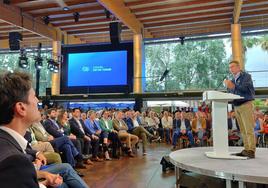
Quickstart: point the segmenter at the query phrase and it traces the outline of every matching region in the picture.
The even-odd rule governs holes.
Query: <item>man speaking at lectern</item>
[[[254,132],[254,128],[253,107],[253,102],[255,93],[252,80],[251,75],[245,72],[241,71],[240,66],[238,61],[233,60],[229,64],[229,69],[233,76],[232,80],[225,79],[224,82],[227,88],[228,92],[241,96],[244,99],[235,99],[233,102],[235,112],[240,129],[244,145],[244,150],[236,154],[238,156],[244,156],[250,158],[255,158],[255,152],[256,148]]]

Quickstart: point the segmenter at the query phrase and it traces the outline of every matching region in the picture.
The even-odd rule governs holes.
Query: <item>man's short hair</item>
[[[55,108],[51,108],[47,110],[47,114],[50,115],[52,111],[57,111],[57,109]]]
[[[74,108],[73,107],[72,112],[76,112],[74,111],[79,110],[81,112],[80,108]]]
[[[232,64],[233,63],[239,66],[240,65],[238,61],[234,60],[230,61],[229,64]]]
[[[14,106],[19,102],[27,103],[28,101],[29,92],[32,87],[32,83],[30,75],[26,73],[21,72],[17,72],[11,73],[12,72],[7,72],[5,73],[0,75],[0,125],[7,124],[9,124],[12,120],[14,116]]]

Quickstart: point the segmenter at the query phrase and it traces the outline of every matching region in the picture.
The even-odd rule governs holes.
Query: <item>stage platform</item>
[[[229,188],[232,186],[232,181],[239,181],[239,188],[244,188],[246,182],[265,184],[268,184],[268,148],[257,148],[256,153],[256,158],[252,159],[244,160],[216,159],[208,158],[205,154],[205,152],[213,151],[213,147],[199,147],[195,148],[184,149],[180,150],[170,153],[170,160],[175,166],[176,187],[180,187],[178,183],[182,172],[182,169],[199,174],[224,179],[226,180],[226,187]],[[229,152],[238,152],[242,151],[243,147],[229,147]]]

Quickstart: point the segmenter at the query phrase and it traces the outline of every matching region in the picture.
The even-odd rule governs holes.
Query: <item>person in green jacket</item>
[[[111,142],[112,148],[112,157],[115,158],[119,158],[119,156],[117,154],[117,150],[120,146],[121,148],[121,143],[118,136],[118,132],[113,128],[113,123],[110,117],[109,116],[110,114],[108,110],[103,110],[101,119],[99,120],[99,124],[101,128],[103,131],[108,133],[108,138]]]

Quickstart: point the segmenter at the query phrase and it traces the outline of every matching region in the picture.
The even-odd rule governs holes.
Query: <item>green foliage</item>
[[[261,36],[257,36],[251,37],[253,36],[245,37],[243,39],[243,43],[245,51],[249,48],[253,48],[252,47],[260,45],[263,50],[267,52],[268,52],[268,35],[265,35]]]
[[[228,75],[228,67],[224,45],[223,40],[210,40],[206,41],[200,41],[186,42],[183,46],[179,43],[152,45],[147,45],[145,53],[146,55],[146,91],[173,91],[195,89],[203,89],[216,88],[223,80],[224,75]],[[170,70],[169,74],[163,82],[158,81],[166,69]]]
[[[25,69],[19,68],[18,63],[19,58],[19,54],[17,53],[9,53],[7,54],[0,54],[0,72],[11,71],[21,71],[29,73],[31,75],[32,75],[33,84],[33,88],[35,88],[36,84],[35,79],[36,81],[36,75],[35,62],[32,56],[34,55],[31,53],[28,54],[29,58],[28,57],[29,67]],[[49,53],[45,53],[41,55],[44,59],[43,63],[43,67],[40,72],[40,84],[39,95],[41,96],[45,96],[46,92],[46,88],[52,87],[51,86],[51,74],[49,70],[47,69],[46,65],[46,58],[51,58],[51,54]]]

